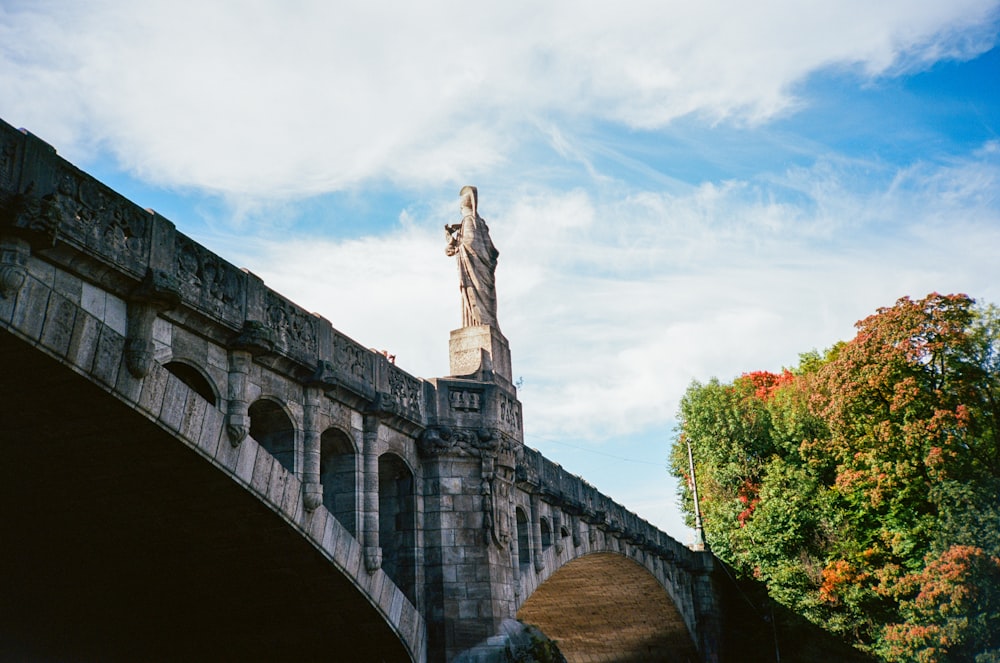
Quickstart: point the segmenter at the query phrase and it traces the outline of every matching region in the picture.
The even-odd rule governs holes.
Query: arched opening
[[[392,453],[386,453],[379,457],[378,465],[379,487],[379,542],[382,549],[382,569],[415,605],[416,516],[414,482],[412,473],[402,458]]]
[[[517,619],[537,626],[549,637],[558,641],[558,648],[568,660],[663,661],[701,660],[683,618],[665,589],[647,569],[633,560],[615,553],[593,553],[576,559],[562,566],[530,595],[516,614]]]
[[[550,526],[547,518],[542,517],[540,520],[540,526],[542,550],[546,550],[551,547],[552,543],[551,527]]]
[[[295,472],[295,432],[292,422],[280,405],[273,401],[263,399],[257,401],[250,406],[248,411],[250,418],[250,435],[259,443],[284,467],[290,472]]]
[[[198,369],[188,364],[176,361],[171,361],[164,365],[167,370],[190,388],[201,396],[215,407],[218,407],[218,396],[213,385]]]
[[[336,429],[330,428],[321,435],[320,480],[323,490],[323,503],[330,512],[353,536],[357,537],[358,507],[358,497],[356,487],[356,470],[357,456],[353,445],[348,435]]]
[[[527,516],[521,507],[516,507],[516,514],[517,541],[519,565],[522,569],[526,569],[531,563],[530,554],[530,536]]]
[[[560,537],[564,539],[568,538],[570,536],[570,532],[566,526],[562,526],[560,529]]]

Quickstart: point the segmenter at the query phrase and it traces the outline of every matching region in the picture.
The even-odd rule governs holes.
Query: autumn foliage
[[[747,373],[730,382],[693,383],[681,401],[679,434],[670,456],[673,474],[687,478],[687,443],[693,451],[706,538],[713,551],[741,573],[765,582],[772,599],[884,661],[1000,661],[1000,313],[993,307],[979,307],[968,296],[932,294],[916,302],[906,297],[857,323],[857,336],[822,353],[806,353],[792,370]],[[682,483],[682,502],[693,517],[691,490]]]

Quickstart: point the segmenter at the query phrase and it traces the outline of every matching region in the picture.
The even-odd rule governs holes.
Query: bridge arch
[[[415,474],[404,458],[389,450],[378,457],[379,507],[379,542],[382,549],[382,569],[404,592],[411,602],[416,603],[417,516]]]
[[[549,637],[556,640],[562,652],[571,660],[583,658],[595,661],[670,661],[699,660],[699,656],[682,616],[661,581],[643,564],[627,556],[614,552],[595,552],[580,556],[568,562],[553,573],[526,599],[517,612],[518,619],[537,626]]]
[[[190,388],[201,396],[214,407],[219,407],[219,391],[217,387],[200,367],[191,362],[181,359],[173,359],[163,364],[166,369]]]
[[[516,506],[515,511],[516,533],[516,546],[518,561],[518,567],[522,572],[531,567],[532,559],[530,524],[529,520],[525,511],[521,506]]]
[[[0,305],[0,401],[11,414],[0,434],[0,502],[32,506],[26,509],[5,509],[0,519],[0,535],[19,544],[0,547],[0,580],[6,591],[0,602],[0,642],[23,658],[138,660],[155,656],[177,660],[255,659],[287,656],[305,661],[345,650],[356,660],[423,661],[426,657],[426,630],[422,616],[386,572],[366,570],[360,543],[326,509],[304,510],[301,481],[251,437],[234,446],[226,432],[225,414],[163,365],[154,363],[142,379],[130,374],[123,354],[124,336],[31,275],[17,297]],[[21,311],[43,310],[51,299],[61,312],[51,325]],[[292,418],[275,400],[264,398],[266,414],[280,411],[286,431]]]
[[[321,434],[320,453],[320,482],[323,488],[323,504],[327,509],[353,536],[357,537],[360,518],[359,490],[360,456],[351,435],[335,425],[327,429]]]
[[[248,413],[250,420],[249,435],[274,457],[285,469],[294,474],[297,468],[298,446],[297,434],[293,418],[282,402],[267,396],[258,399],[249,406]]]

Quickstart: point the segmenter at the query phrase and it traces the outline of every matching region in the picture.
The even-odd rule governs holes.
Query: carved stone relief
[[[147,238],[150,215],[146,212],[94,179],[64,167],[58,178],[57,188],[52,198],[62,217],[61,231],[63,235],[90,249],[119,266],[138,274],[144,274],[148,263],[149,247]]]
[[[481,401],[483,393],[481,389],[469,389],[449,387],[449,400],[451,409],[462,412],[479,412],[481,409]]]
[[[427,428],[418,439],[418,451],[425,456],[433,456],[451,453],[472,456],[481,456],[484,451],[494,451],[498,445],[498,437],[495,433],[483,429],[477,430],[471,430],[467,429],[455,430],[445,426]]]
[[[268,301],[265,313],[267,322],[278,336],[283,347],[290,351],[311,356],[316,356],[316,318],[273,292],[268,290]]]
[[[499,401],[499,413],[501,423],[510,431],[516,433],[520,431],[522,422],[520,404],[515,400],[501,394]]]
[[[194,303],[198,308],[217,315],[230,322],[243,321],[242,304],[244,297],[244,280],[238,270],[180,233],[175,233],[175,260],[180,289],[185,299]]]
[[[334,356],[335,366],[339,373],[357,382],[370,383],[374,381],[374,355],[368,350],[339,334],[334,333]]]
[[[400,370],[391,368],[388,377],[390,392],[401,412],[419,415],[420,409],[421,388],[420,381]]]
[[[483,454],[481,475],[484,518],[484,527],[490,540],[502,550],[509,549],[513,536],[514,501],[513,496],[514,488],[515,448],[511,440],[502,437],[497,440],[496,455]]]

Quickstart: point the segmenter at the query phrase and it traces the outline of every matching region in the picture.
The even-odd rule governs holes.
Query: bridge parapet
[[[25,266],[27,253],[46,248],[46,258],[80,275],[135,307],[153,291],[159,296],[152,302],[158,310],[209,337],[221,347],[244,349],[267,358],[275,368],[302,382],[311,381],[365,401],[377,401],[398,418],[420,425],[426,418],[426,406],[422,381],[335,329],[329,321],[300,307],[266,285],[259,277],[224,260],[178,230],[172,222],[152,210],[143,209],[57,155],[55,149],[33,135],[0,121],[0,185],[4,242],[2,266],[8,271]],[[136,325],[128,330],[132,347],[151,342],[152,320],[146,326]]]

